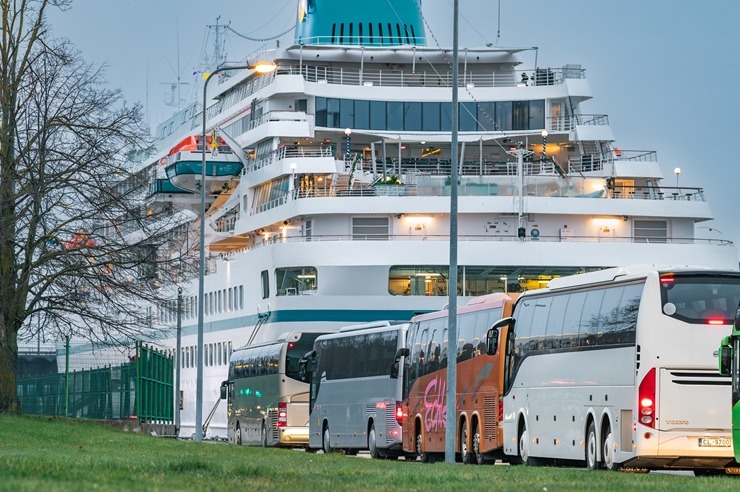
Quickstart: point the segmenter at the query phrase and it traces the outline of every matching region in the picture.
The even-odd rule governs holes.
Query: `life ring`
[[[536,238],[540,237],[540,233],[539,229],[535,228],[532,228],[530,232],[531,237]]]

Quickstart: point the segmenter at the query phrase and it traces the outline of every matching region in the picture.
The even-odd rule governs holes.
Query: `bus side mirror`
[[[498,345],[499,332],[498,328],[491,328],[487,333],[487,338],[486,343],[487,341],[487,355],[495,355],[497,351]]]
[[[391,365],[390,372],[390,379],[396,379],[399,377],[399,373],[400,361],[402,357],[408,357],[410,353],[409,348],[402,348],[398,349],[395,355],[394,361]]]
[[[309,361],[314,360],[316,353],[315,349],[305,354],[299,361],[298,372],[298,376],[301,381],[306,382],[310,382],[310,378]]]
[[[718,351],[719,367],[719,372],[721,376],[731,376],[731,363],[733,355],[732,352],[732,348],[729,344],[729,336],[722,339],[722,343]]]
[[[497,351],[498,347],[499,332],[501,327],[508,326],[511,332],[511,330],[515,322],[513,317],[508,317],[499,320],[491,327],[487,333],[486,342],[486,353],[489,355],[495,355]]]
[[[222,381],[220,388],[220,399],[226,399],[227,395],[228,385],[232,383],[233,382],[226,380],[228,381]]]

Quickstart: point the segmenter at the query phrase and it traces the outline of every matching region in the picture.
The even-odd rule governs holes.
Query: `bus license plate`
[[[732,447],[732,442],[731,438],[713,437],[703,437],[698,439],[698,443],[699,447]]]

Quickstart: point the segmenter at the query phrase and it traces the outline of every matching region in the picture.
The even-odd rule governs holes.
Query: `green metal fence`
[[[162,352],[137,342],[135,358],[133,362],[115,366],[57,374],[17,378],[17,389],[22,413],[108,420],[137,419],[141,422],[173,423],[173,359]]]

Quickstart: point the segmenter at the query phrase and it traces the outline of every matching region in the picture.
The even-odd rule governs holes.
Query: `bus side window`
[[[561,348],[562,344],[563,323],[568,300],[568,295],[558,295],[553,297],[547,320],[546,337],[546,349],[556,350]]]
[[[562,340],[562,348],[572,348],[578,346],[578,336],[579,326],[581,319],[581,314],[586,296],[587,295],[583,292],[569,294],[563,323]]]

